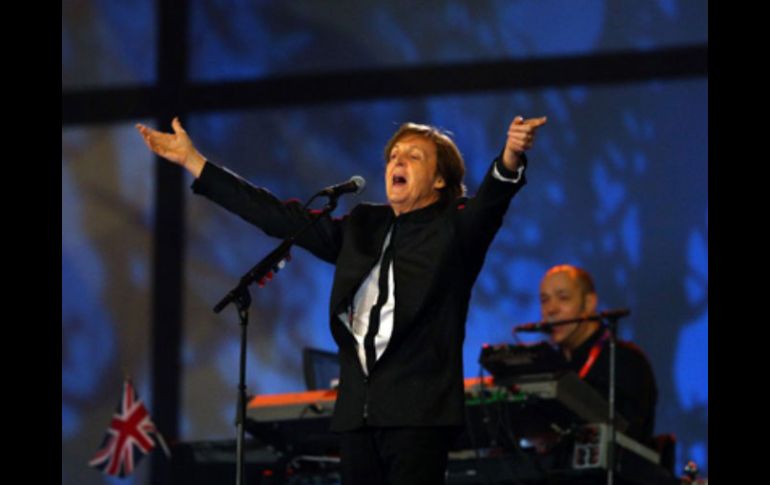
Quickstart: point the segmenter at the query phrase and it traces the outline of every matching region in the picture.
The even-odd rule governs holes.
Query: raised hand
[[[193,145],[192,141],[182,126],[178,118],[176,116],[172,122],[173,134],[160,132],[141,124],[137,124],[136,127],[142,136],[149,149],[158,155],[172,162],[179,164],[189,171],[197,178],[205,165],[206,160]]]
[[[518,164],[520,156],[523,152],[533,147],[536,130],[547,122],[547,117],[533,118],[524,120],[522,116],[517,116],[510,125],[508,131],[506,144],[503,157],[503,164],[510,170],[514,171],[518,168]]]

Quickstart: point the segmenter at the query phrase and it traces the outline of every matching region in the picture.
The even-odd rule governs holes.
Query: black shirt
[[[629,428],[624,433],[643,444],[649,445],[653,435],[658,391],[652,367],[642,350],[633,343],[617,340],[616,351],[615,395],[616,412],[629,422]],[[609,342],[607,339],[601,346],[601,352],[584,379],[607,399],[609,388],[609,367],[610,357]],[[585,342],[572,352],[572,359],[566,365],[577,373],[582,369],[589,357],[591,350],[604,334],[604,329],[600,328],[589,337]]]

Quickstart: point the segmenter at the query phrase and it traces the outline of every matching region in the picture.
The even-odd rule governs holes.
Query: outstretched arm
[[[466,255],[471,255],[467,262],[478,272],[487,249],[502,224],[504,216],[513,197],[526,183],[526,177],[523,172],[527,162],[525,151],[532,148],[536,131],[541,126],[546,123],[546,117],[526,119],[517,115],[509,126],[505,146],[501,155],[492,163],[476,195],[469,199],[459,214],[460,233],[463,238]]]

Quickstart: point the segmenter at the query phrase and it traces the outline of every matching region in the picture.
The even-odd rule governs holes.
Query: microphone
[[[537,333],[539,332],[548,334],[552,333],[553,329],[551,324],[553,320],[549,319],[542,322],[536,322],[524,324],[519,325],[514,328],[514,333],[523,332],[530,333],[528,332]]]
[[[617,309],[604,311],[598,314],[574,318],[555,321],[550,318],[544,321],[521,324],[514,327],[513,333],[524,332],[534,332],[551,333],[554,327],[574,323],[579,323],[585,321],[602,321],[606,319],[616,320],[629,315],[631,310],[625,308]]]
[[[325,188],[316,195],[323,195],[331,197],[338,197],[343,194],[350,193],[358,194],[363,190],[366,184],[365,179],[359,175],[355,175],[348,180],[348,181]]]

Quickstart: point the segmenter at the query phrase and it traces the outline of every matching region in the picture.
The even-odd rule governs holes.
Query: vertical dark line
[[[169,443],[179,440],[179,423],[181,388],[181,361],[183,268],[185,243],[183,171],[177,166],[157,157],[156,168],[153,271],[152,372],[152,401],[154,421]],[[168,0],[157,0],[158,49],[157,54],[158,129],[169,130],[171,119],[176,115],[183,117],[181,110],[187,69],[187,30],[188,10],[187,3]],[[163,453],[153,453],[150,478],[152,484],[167,484],[171,482],[171,465]]]

